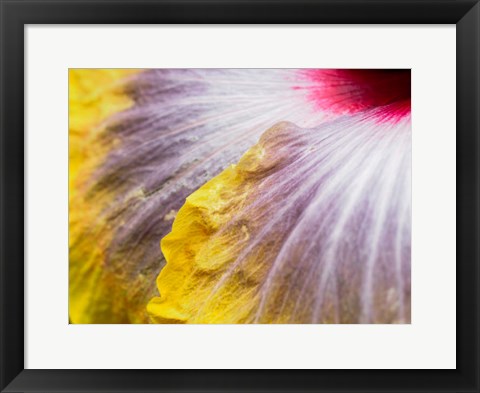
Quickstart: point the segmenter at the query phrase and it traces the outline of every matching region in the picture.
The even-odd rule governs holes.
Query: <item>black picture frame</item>
[[[1,275],[1,374],[0,387],[2,392],[131,392],[136,391],[181,392],[300,392],[304,391],[339,392],[479,392],[479,245],[478,241],[479,209],[479,140],[480,6],[478,0],[405,0],[401,1],[375,0],[271,0],[175,1],[139,0],[74,0],[0,0],[1,24],[1,157],[0,259]],[[28,24],[111,24],[189,24],[193,23],[330,24],[456,24],[457,138],[457,295],[457,368],[453,370],[32,370],[24,368],[24,123],[24,27]]]

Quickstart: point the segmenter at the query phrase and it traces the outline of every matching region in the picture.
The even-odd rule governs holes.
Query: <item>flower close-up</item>
[[[225,324],[254,323],[386,324],[411,322],[411,70],[396,69],[73,69],[69,70],[69,315],[71,323],[221,323]]]

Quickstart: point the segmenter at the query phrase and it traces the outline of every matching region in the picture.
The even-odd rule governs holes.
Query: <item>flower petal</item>
[[[170,231],[173,219],[188,195],[234,162],[257,141],[262,132],[281,120],[291,121],[302,127],[312,127],[344,113],[333,106],[319,105],[318,92],[328,84],[329,70],[319,70],[313,77],[302,70],[163,69],[140,72],[120,87],[115,86],[115,94],[94,94],[88,108],[103,115],[82,126],[93,134],[86,144],[80,136],[71,145],[72,150],[80,150],[86,157],[80,156],[74,188],[69,210],[75,214],[70,224],[70,307],[74,323],[140,323],[148,321],[145,305],[156,293],[155,278],[165,262],[159,246],[159,240]],[[83,115],[78,116],[71,110],[71,133],[76,120],[83,121]],[[92,81],[86,84],[89,88],[103,86],[107,81]],[[345,95],[345,91],[331,90],[330,96]],[[351,87],[348,94],[355,97],[359,92]],[[366,109],[361,106],[347,111],[353,113]],[[84,92],[76,97],[83,101]],[[363,84],[361,90],[368,89],[368,84]]]
[[[410,226],[411,134],[409,116],[397,122],[378,121],[379,109],[362,114],[344,117],[313,129],[302,129],[290,123],[280,123],[265,132],[258,143],[243,156],[237,165],[232,165],[187,198],[185,205],[178,212],[171,233],[162,240],[162,249],[167,261],[157,280],[160,296],[150,302],[148,310],[154,322],[229,323],[387,323],[410,321]]]
[[[318,122],[324,115],[307,102],[306,92],[292,89],[292,79],[299,77],[295,70],[162,70],[143,71],[121,89],[134,104],[130,109],[113,115],[89,142],[87,151],[94,159],[81,161],[82,181],[76,181],[75,192],[80,198],[71,201],[71,208],[80,220],[71,221],[70,274],[70,310],[73,323],[147,323],[146,303],[156,294],[155,278],[165,262],[159,246],[160,239],[170,231],[173,218],[189,194],[239,158],[258,138],[262,131],[275,123],[277,118],[286,118],[306,125]],[[115,104],[117,96],[108,95],[100,97],[96,94],[94,100],[87,99],[90,111],[104,113],[97,105],[102,107],[112,99]],[[84,112],[71,111],[72,122],[83,116]],[[91,121],[84,127],[97,127],[96,121]],[[75,143],[71,149],[79,149]],[[88,87],[97,85],[92,81]]]
[[[126,78],[135,73],[135,70],[97,69],[69,69],[69,76],[69,317],[73,323],[86,323],[106,320],[106,316],[115,315],[115,310],[106,294],[102,267],[101,262],[112,231],[96,218],[101,214],[101,205],[111,202],[111,197],[91,203],[85,196],[88,188],[86,185],[93,169],[100,165],[108,150],[96,143],[96,139],[103,129],[105,121],[117,112],[127,109],[134,103],[123,91],[121,85]],[[98,286],[99,281],[103,284]]]

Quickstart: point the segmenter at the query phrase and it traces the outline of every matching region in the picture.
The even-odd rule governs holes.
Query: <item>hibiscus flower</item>
[[[76,323],[410,323],[411,151],[410,70],[240,69],[161,69],[157,70],[71,70],[70,81],[70,318]]]

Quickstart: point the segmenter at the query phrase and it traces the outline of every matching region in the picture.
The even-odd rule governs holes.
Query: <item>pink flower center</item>
[[[397,121],[410,114],[411,86],[411,71],[398,69],[384,70],[369,69],[351,70],[309,69],[302,72],[308,82],[308,99],[312,101],[317,108],[338,114],[350,114],[378,108],[374,113],[379,120],[386,121]],[[302,88],[297,85],[296,89]]]

